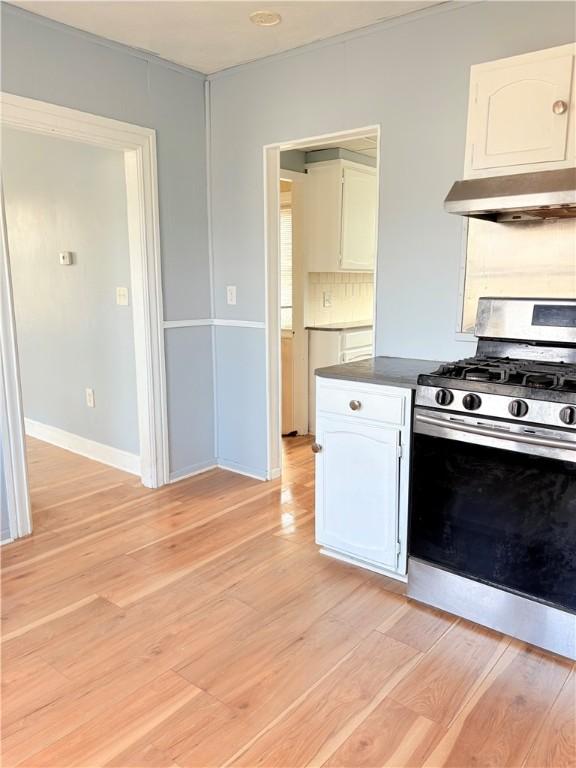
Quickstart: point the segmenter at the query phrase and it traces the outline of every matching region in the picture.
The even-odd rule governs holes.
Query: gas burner
[[[509,376],[509,371],[504,367],[492,364],[488,365],[477,365],[470,367],[465,367],[462,371],[461,378],[465,380],[495,382],[503,382],[507,380]]]
[[[542,389],[546,389],[557,388],[559,384],[559,376],[554,373],[541,373],[528,371],[523,376],[522,385]]]

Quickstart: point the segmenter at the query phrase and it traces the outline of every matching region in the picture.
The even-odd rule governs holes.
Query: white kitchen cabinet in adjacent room
[[[467,178],[561,168],[573,165],[576,157],[575,126],[575,99],[574,66],[576,46],[572,44],[476,65],[471,68],[470,92],[465,173]]]
[[[345,160],[332,160],[309,164],[307,168],[306,197],[306,269],[310,272],[373,271],[375,263],[378,189],[376,168]]]
[[[342,208],[340,270],[374,270],[376,242],[377,186],[376,170],[370,167],[345,165],[342,170]]]
[[[313,448],[316,453],[316,540],[324,553],[402,579],[406,572],[409,455],[410,449],[410,413],[412,393],[410,389],[329,379],[317,377],[317,406],[316,441]]]

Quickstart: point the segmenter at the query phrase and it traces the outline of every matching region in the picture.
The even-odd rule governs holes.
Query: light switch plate
[[[94,390],[91,388],[86,388],[85,392],[86,396],[86,405],[91,408],[95,408],[95,403]]]
[[[235,285],[231,285],[226,287],[227,303],[229,305],[236,305],[237,301],[237,290]]]
[[[331,292],[327,291],[323,291],[323,306],[324,308],[328,308],[332,307],[332,296]]]
[[[116,287],[116,304],[120,306],[128,306],[129,302],[128,289],[125,287]]]

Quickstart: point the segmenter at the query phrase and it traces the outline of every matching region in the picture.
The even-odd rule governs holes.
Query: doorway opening
[[[90,494],[124,480],[129,483],[141,474],[136,391],[136,369],[129,254],[126,185],[123,154],[119,151],[5,127],[2,132],[4,193],[27,451],[28,481],[34,522],[40,526],[47,515],[56,513],[54,507],[61,499]]]
[[[269,478],[281,475],[282,443],[296,437],[311,438],[315,430],[315,369],[372,357],[374,348],[374,297],[376,269],[380,130],[378,125],[351,131],[265,147],[267,284],[268,418]]]
[[[29,263],[15,275],[10,256],[11,240],[4,201],[2,196],[2,251],[0,255],[0,400],[3,509],[8,510],[3,525],[3,538],[8,541],[33,532],[26,455],[25,421],[21,387],[22,373],[28,378],[28,401],[33,390],[39,414],[43,385],[54,388],[54,381],[34,381],[41,376],[34,372],[34,343],[42,344],[43,324],[23,331],[21,342],[26,370],[22,372],[18,351],[13,284],[20,289],[20,330],[23,330],[22,318],[33,318],[35,281],[39,300],[46,280],[55,279],[53,294],[45,291],[46,312],[63,314],[67,307],[78,305],[54,338],[68,342],[75,330],[72,324],[93,320],[89,345],[102,353],[93,372],[95,381],[106,367],[111,371],[134,358],[131,398],[137,403],[131,412],[131,425],[119,425],[118,412],[112,424],[112,441],[98,438],[104,428],[98,406],[99,398],[110,384],[110,398],[114,397],[120,381],[103,383],[95,390],[89,378],[81,390],[82,407],[92,409],[92,427],[96,430],[93,436],[80,435],[81,442],[63,446],[138,475],[145,486],[158,487],[168,480],[164,358],[157,193],[155,135],[152,130],[13,95],[1,94],[3,132],[34,139],[38,142],[53,141],[81,150],[115,152],[114,172],[122,190],[127,221],[119,253],[109,261],[114,287],[99,285],[94,272],[86,284],[102,292],[100,298],[106,306],[99,320],[83,296],[78,296],[79,284],[66,295],[57,297],[62,282],[69,281],[88,265],[87,251],[102,231],[101,206],[94,204],[83,220],[88,231],[83,253],[78,254],[62,233],[74,231],[75,213],[61,209],[63,220],[68,214],[69,228],[60,231],[61,242],[48,242],[47,234],[54,221],[42,220],[42,202],[35,198],[36,190],[17,190],[20,199],[15,208],[23,218],[13,227],[38,214],[16,237],[15,260],[28,248]],[[62,440],[76,440],[71,430],[32,417],[27,424],[28,432],[62,447]],[[129,306],[131,316],[129,332],[118,333],[120,344],[115,353],[105,341],[104,325]],[[73,380],[81,359],[71,360],[65,378]],[[93,184],[83,188],[79,180],[79,196],[92,192]],[[126,259],[123,273],[114,272],[119,266],[121,251]],[[66,168],[64,164],[60,174],[62,183],[66,183]],[[121,380],[126,384],[130,378],[124,370]],[[48,455],[49,462],[58,454],[56,449]],[[126,327],[129,315],[124,312],[122,322]],[[47,266],[51,277],[39,273]],[[73,189],[71,193],[70,208],[75,204]],[[49,190],[42,193],[49,203]],[[37,157],[45,157],[46,147]]]

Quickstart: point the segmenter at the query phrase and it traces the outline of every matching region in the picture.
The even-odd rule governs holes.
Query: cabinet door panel
[[[374,270],[376,235],[377,186],[376,170],[369,168],[364,169],[349,167],[344,167],[343,173],[342,222],[341,263],[342,269],[358,270]]]
[[[309,168],[304,188],[306,197],[305,218],[304,258],[307,272],[334,272],[339,271],[341,218],[341,171],[339,163],[329,163]]]
[[[532,163],[560,161],[565,160],[570,107],[562,114],[554,114],[553,103],[559,100],[570,102],[573,56],[566,55],[549,59],[541,58],[531,62],[486,69],[478,68],[473,75],[472,86],[475,97],[473,104],[474,143],[472,169],[494,168]]]
[[[316,438],[322,447],[321,453],[317,454],[316,475],[316,537],[318,543],[379,564],[392,570],[396,570],[397,556],[399,494],[399,431],[391,428],[359,424],[353,419],[338,419],[320,416],[317,420]]]

